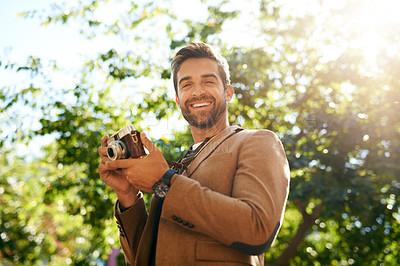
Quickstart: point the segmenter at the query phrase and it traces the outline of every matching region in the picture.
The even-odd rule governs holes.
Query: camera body
[[[140,132],[135,129],[133,125],[128,125],[118,131],[114,134],[106,141],[107,149],[107,154],[110,159],[113,160],[133,158],[138,158],[146,155],[145,150],[140,138]]]

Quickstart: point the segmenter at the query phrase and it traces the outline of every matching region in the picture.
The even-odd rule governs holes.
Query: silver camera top
[[[107,138],[106,144],[108,145],[113,141],[119,140],[125,136],[132,133],[136,130],[133,125],[128,125],[118,131],[112,136],[108,139]]]

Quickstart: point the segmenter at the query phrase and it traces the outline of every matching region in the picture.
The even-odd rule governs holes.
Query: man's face
[[[218,64],[212,60],[207,58],[192,58],[184,61],[181,66],[177,74],[178,90],[176,101],[180,107],[183,115],[190,125],[199,128],[210,128],[223,118],[226,114],[227,101],[229,101],[233,94],[233,88],[230,86],[224,89],[222,80],[219,71]]]

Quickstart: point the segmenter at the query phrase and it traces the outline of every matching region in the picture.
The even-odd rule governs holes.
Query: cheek
[[[177,105],[179,108],[180,109],[184,108],[186,100],[187,100],[186,97],[185,97],[181,94],[178,99],[177,101]]]
[[[180,91],[179,96],[178,98],[181,105],[184,105],[185,103],[190,97],[191,96],[190,92],[184,91],[185,92],[181,92]]]
[[[218,92],[218,94],[216,95],[221,101],[226,100],[227,100],[227,93],[226,95],[225,91],[220,92],[222,91]]]

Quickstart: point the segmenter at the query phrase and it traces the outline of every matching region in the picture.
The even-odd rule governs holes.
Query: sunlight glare
[[[357,51],[363,56],[364,62],[362,70],[366,76],[383,71],[379,65],[379,59],[382,55],[391,56],[396,54],[399,49],[399,44],[396,40],[396,34],[397,30],[400,26],[400,17],[398,13],[400,9],[400,1],[396,0],[342,0],[340,1],[324,1],[320,2],[320,12],[314,14],[320,21],[322,27],[314,32],[316,39],[331,39],[331,43],[324,44],[320,48],[322,52],[321,62],[327,62],[336,60],[345,52],[350,50]],[[336,35],[330,35],[331,33],[326,29],[326,25],[331,26],[330,21],[329,12],[325,13],[328,10],[338,10],[342,11],[335,17],[339,24],[333,24],[337,30]]]
[[[352,43],[353,47],[357,49],[358,48],[362,50],[367,63],[369,64],[369,70],[373,72],[378,71],[376,61],[381,52],[385,51],[386,53],[397,50],[394,45],[397,45],[388,42],[387,37],[382,34],[382,29],[390,29],[397,26],[396,24],[400,23],[400,16],[398,16],[398,12],[400,9],[400,1],[397,0],[369,1],[364,0],[364,5],[360,6],[355,15],[358,21],[354,21],[354,25],[360,29],[360,35]]]

